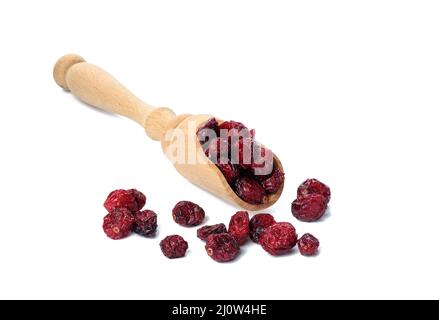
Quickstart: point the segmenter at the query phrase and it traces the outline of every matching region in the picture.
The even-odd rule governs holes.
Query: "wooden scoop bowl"
[[[198,127],[213,116],[209,115],[192,115],[188,114],[176,115],[171,109],[163,107],[157,108],[147,104],[135,96],[108,73],[95,65],[87,63],[82,57],[72,54],[61,57],[54,66],[53,74],[56,83],[64,89],[71,92],[78,98],[88,104],[106,111],[123,115],[135,121],[143,127],[150,138],[157,141],[161,141],[162,150],[173,163],[177,171],[191,182],[238,207],[252,211],[262,210],[274,204],[279,198],[283,189],[283,185],[277,193],[270,195],[267,202],[263,204],[251,204],[244,201],[236,195],[234,191],[229,185],[220,170],[205,155],[195,133]],[[179,148],[184,148],[184,160],[175,162],[175,151]],[[176,132],[185,136],[186,143],[182,143],[173,136]],[[274,155],[274,165],[283,171],[282,165],[278,158]],[[217,117],[218,123],[222,122]]]

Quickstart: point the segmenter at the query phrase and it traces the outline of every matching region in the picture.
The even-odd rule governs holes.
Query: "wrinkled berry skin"
[[[256,180],[252,178],[247,176],[243,176],[238,178],[235,183],[235,191],[238,196],[243,200],[248,203],[255,204],[262,204],[268,202],[268,198],[266,193],[263,187]]]
[[[208,148],[205,151],[206,156],[209,157],[210,160],[215,163],[215,164],[219,162],[219,159],[223,158],[228,156],[229,149],[227,140],[220,138],[215,138],[210,144]]]
[[[170,235],[163,239],[160,243],[160,247],[163,254],[170,259],[172,259],[184,257],[186,252],[188,248],[188,244],[181,236],[177,235]]]
[[[297,192],[297,196],[298,198],[305,197],[311,194],[319,194],[326,198],[326,203],[329,203],[331,196],[331,192],[329,187],[323,183],[316,179],[307,179],[306,181],[301,184],[298,188]]]
[[[246,241],[249,235],[250,230],[249,227],[249,215],[247,211],[238,211],[237,213],[232,216],[229,224],[228,233],[234,237],[240,245],[244,244]]]
[[[272,215],[270,214],[264,213],[260,213],[262,214],[257,214],[252,217],[249,222],[250,238],[253,242],[258,243],[259,243],[260,238],[261,234],[265,231],[265,229],[271,226],[276,223],[276,222]]]
[[[283,186],[285,177],[284,179],[285,174],[281,171],[279,169],[275,169],[272,175],[267,178],[262,179],[261,182],[262,187],[264,188],[267,193],[272,194],[276,193],[282,186]]]
[[[110,213],[105,216],[103,220],[103,229],[107,236],[112,239],[116,240],[121,239],[127,237],[131,233],[134,221],[134,218],[130,210],[123,208],[116,208]]]
[[[211,134],[214,132],[216,136],[219,136],[219,128],[217,120],[215,118],[211,118],[208,120],[199,127],[197,131],[197,135],[198,139],[201,144],[208,142],[208,138],[212,138]]]
[[[134,232],[143,236],[152,236],[156,233],[157,225],[157,215],[154,211],[150,210],[146,210],[142,211],[138,211],[138,212],[134,214],[134,223],[133,230]]]
[[[221,130],[227,130],[227,132],[228,132],[235,129],[236,133],[240,133],[241,130],[245,130],[248,131],[248,128],[243,124],[242,123],[231,120],[232,121],[225,121],[219,125],[219,129],[221,133]]]
[[[323,216],[326,211],[327,205],[327,198],[319,194],[310,194],[303,197],[298,198],[292,202],[291,209],[293,216],[302,221],[307,222],[311,222],[319,220]]]
[[[198,229],[197,232],[197,237],[202,240],[205,241],[207,240],[208,236],[212,234],[216,234],[227,233],[227,231],[226,226],[222,223],[218,224],[217,224],[209,226],[204,226]]]
[[[297,234],[295,229],[290,223],[284,222],[280,222],[273,225],[269,227],[261,234],[260,239],[260,243],[264,250],[271,254],[275,256],[287,253],[296,245],[297,241]]]
[[[196,226],[202,223],[203,219],[204,221],[205,214],[204,210],[198,205],[192,202],[188,201],[179,201],[175,206],[172,212],[174,221],[179,224],[183,226]]]
[[[104,207],[106,208],[108,212],[112,212],[116,209],[123,208],[130,210],[132,212],[138,211],[138,205],[135,196],[133,192],[121,189],[119,189],[111,192],[104,203]]]
[[[141,192],[135,189],[128,189],[130,190],[126,190],[135,198],[135,201],[137,205],[136,211],[137,211],[141,210],[144,206],[146,202],[146,196]]]
[[[213,234],[207,237],[207,241],[205,247],[207,254],[214,260],[218,262],[227,262],[235,259],[238,255],[240,251],[240,247],[238,243],[234,237],[227,233],[221,234]]]
[[[218,168],[222,173],[228,183],[231,184],[236,180],[239,175],[239,170],[237,165],[231,163],[227,160],[228,161],[223,163],[222,161],[216,165]]]
[[[319,240],[312,235],[313,234],[305,233],[298,241],[298,247],[301,254],[305,256],[312,256],[317,254],[319,246]]]

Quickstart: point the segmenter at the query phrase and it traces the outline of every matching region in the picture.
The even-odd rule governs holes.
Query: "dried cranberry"
[[[238,243],[234,237],[226,233],[220,234],[213,234],[208,236],[207,241],[205,247],[207,254],[214,260],[218,262],[227,262],[232,260],[236,258],[240,252],[240,248]]]
[[[166,237],[160,242],[160,246],[161,250],[165,256],[171,259],[178,258],[180,258],[184,256],[188,248],[188,244],[181,236],[177,235],[171,235]]]
[[[329,187],[323,183],[316,179],[307,179],[306,181],[301,184],[298,188],[297,192],[297,196],[298,198],[308,196],[306,195],[315,194],[319,194],[325,197],[327,204],[330,200],[331,196],[331,192]]]
[[[123,189],[119,189],[111,192],[104,203],[104,207],[106,208],[109,213],[119,208],[124,208],[134,212],[138,211],[138,205],[135,196],[132,192]]]
[[[264,213],[260,213],[262,214],[257,214],[252,217],[249,223],[250,233],[250,239],[254,242],[259,243],[259,240],[261,235],[265,230],[267,228],[276,223],[276,222],[272,215],[270,214]]]
[[[244,169],[251,169],[252,165],[253,149],[253,141],[249,138],[243,138],[241,139],[233,139],[231,143],[230,152],[230,156],[231,162],[238,165]]]
[[[310,194],[303,197],[298,198],[292,202],[291,209],[293,215],[298,219],[305,222],[310,222],[315,221],[321,218],[324,214],[326,210],[327,206],[327,198],[322,195],[318,194]]]
[[[226,157],[227,157],[229,149],[227,140],[220,138],[215,138],[210,144],[208,148],[207,148],[205,152],[206,156],[208,156],[212,162],[217,163],[218,163],[221,158]]]
[[[128,192],[129,193],[133,196],[134,196],[137,206],[136,211],[141,210],[144,206],[146,202],[146,196],[141,192],[135,189],[129,189]]]
[[[235,183],[235,191],[238,196],[243,200],[248,203],[253,204],[262,204],[267,202],[268,198],[266,193],[263,187],[254,179],[248,176],[244,176],[238,178]]]
[[[229,225],[228,233],[234,237],[240,245],[244,244],[247,239],[249,235],[249,215],[247,211],[237,211],[231,218]]]
[[[282,186],[284,183],[284,179],[285,174],[281,171],[279,169],[275,169],[272,175],[266,178],[262,178],[260,182],[261,182],[262,187],[264,188],[267,193],[273,194],[277,192]]]
[[[210,118],[199,127],[197,131],[197,136],[200,143],[203,144],[214,137],[219,136],[219,128],[217,120],[214,118]]]
[[[248,128],[243,124],[242,123],[231,120],[232,121],[225,121],[219,125],[219,129],[222,130],[227,130],[227,132],[232,131],[230,130],[235,130],[238,132],[240,132],[242,130],[248,130]]]
[[[250,167],[252,171],[255,176],[268,176],[272,174],[274,166],[274,156],[271,150],[256,144],[254,145],[253,156],[252,161]]]
[[[298,241],[298,247],[301,254],[307,256],[311,256],[316,254],[318,250],[319,246],[319,240],[311,234],[307,233],[306,232]]]
[[[205,241],[206,241],[209,235],[214,234],[227,233],[227,231],[226,226],[222,223],[213,225],[209,226],[206,226],[202,227],[197,230],[197,237],[202,240]]]
[[[183,226],[196,226],[202,223],[205,216],[204,210],[198,205],[192,202],[188,201],[179,201],[175,206],[172,212],[174,221],[179,224]]]
[[[157,227],[157,216],[155,212],[150,210],[145,210],[143,211],[138,211],[134,216],[134,225],[133,230],[134,232],[144,236],[151,236],[155,234]]]
[[[230,161],[221,160],[217,165],[218,168],[222,173],[228,183],[231,184],[234,182],[239,175],[239,170],[237,165],[230,163]]]
[[[115,240],[124,238],[128,236],[131,232],[134,222],[134,218],[130,210],[123,208],[116,208],[110,213],[105,216],[103,220],[103,229],[107,236]]]
[[[261,234],[260,239],[260,244],[266,251],[272,255],[278,255],[283,254],[288,252],[296,245],[297,241],[297,236],[295,228],[290,223],[284,222],[279,222],[281,223],[276,223],[269,227]]]

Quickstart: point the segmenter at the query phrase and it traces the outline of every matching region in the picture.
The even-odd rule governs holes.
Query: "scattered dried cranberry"
[[[247,239],[249,235],[250,230],[249,229],[249,215],[247,211],[237,211],[231,218],[229,225],[228,233],[234,237],[240,245],[244,244]]]
[[[234,182],[239,175],[239,170],[237,165],[233,164],[227,159],[227,160],[222,161],[221,159],[220,161],[217,165],[218,168],[222,173],[228,183],[231,184]]]
[[[157,227],[157,216],[155,212],[150,210],[145,210],[143,211],[138,211],[134,216],[134,225],[133,230],[134,232],[144,236],[151,236],[155,234]]]
[[[264,213],[260,213],[262,214],[257,214],[252,217],[249,223],[250,235],[250,239],[254,242],[259,243],[259,240],[261,235],[265,230],[267,228],[271,226],[276,223],[276,222],[272,215],[270,214]]]
[[[128,236],[131,232],[134,222],[134,218],[130,210],[123,208],[116,208],[106,215],[103,220],[103,229],[107,236],[115,240],[124,238]]]
[[[238,243],[234,237],[226,233],[220,234],[213,234],[208,236],[207,241],[205,247],[207,254],[214,260],[218,262],[227,262],[232,260],[236,258],[240,252],[240,248]]]
[[[222,223],[213,225],[209,226],[206,226],[202,227],[197,230],[197,237],[202,240],[205,241],[207,240],[208,236],[212,234],[216,234],[227,233],[227,231],[226,226]]]
[[[262,178],[261,180],[261,184],[267,193],[273,194],[277,192],[282,186],[284,183],[284,179],[285,174],[281,171],[279,169],[275,169],[272,175],[267,178]]]
[[[248,203],[255,204],[260,204],[267,203],[268,199],[267,195],[264,189],[256,180],[252,178],[247,176],[243,176],[238,178],[235,183],[235,192],[240,198]]]
[[[174,221],[179,224],[183,226],[196,226],[202,223],[205,216],[204,210],[198,205],[192,202],[188,201],[179,201],[175,206],[172,212]]]
[[[165,256],[171,259],[178,258],[180,258],[184,256],[188,248],[188,244],[181,236],[177,235],[170,235],[165,238],[160,242],[160,246],[161,250]]]
[[[104,207],[106,208],[109,213],[119,208],[124,208],[134,212],[138,211],[138,205],[135,196],[133,192],[121,189],[119,189],[111,192],[104,203]]]
[[[126,190],[135,198],[135,201],[137,205],[136,211],[141,210],[144,206],[146,202],[146,196],[141,192],[135,189],[128,189],[130,190]]]
[[[310,222],[315,221],[321,218],[324,214],[326,210],[327,206],[327,199],[325,196],[318,194],[310,194],[303,197],[298,198],[292,202],[291,209],[293,215],[298,219],[305,222]]]
[[[266,251],[272,255],[278,255],[283,254],[288,252],[296,245],[297,241],[297,236],[295,228],[290,223],[284,222],[279,222],[281,223],[276,223],[269,227],[261,234],[260,239],[260,244]]]
[[[319,246],[319,240],[312,235],[313,234],[305,233],[298,241],[298,247],[301,254],[305,256],[311,256],[316,254],[318,250]]]
[[[311,194],[319,194],[325,197],[327,204],[330,200],[331,196],[331,192],[329,187],[323,183],[316,179],[307,179],[306,181],[301,184],[298,188],[297,193],[297,197],[299,198],[307,196]]]

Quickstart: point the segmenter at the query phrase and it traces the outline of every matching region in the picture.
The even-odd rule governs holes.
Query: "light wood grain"
[[[195,134],[190,130],[190,126],[199,126],[213,115],[195,115],[185,114],[177,116],[171,109],[163,107],[156,108],[142,101],[133,94],[108,73],[95,65],[86,62],[81,56],[70,54],[60,58],[55,65],[53,73],[56,83],[64,89],[70,91],[81,100],[88,104],[104,110],[126,116],[140,124],[145,130],[148,136],[154,140],[161,141],[163,151],[169,159],[173,159],[169,152],[177,147],[184,148],[185,161],[174,163],[176,170],[183,176],[196,185],[229,202],[241,208],[252,211],[257,211],[270,207],[278,200],[282,192],[283,186],[277,193],[270,196],[267,203],[258,205],[250,204],[239,198],[231,188],[218,168],[209,160],[205,156]],[[170,139],[177,131],[185,135],[187,143],[177,146],[177,140]],[[280,160],[275,156],[274,162],[277,167],[283,170]],[[198,161],[190,161],[189,157],[195,155]]]

